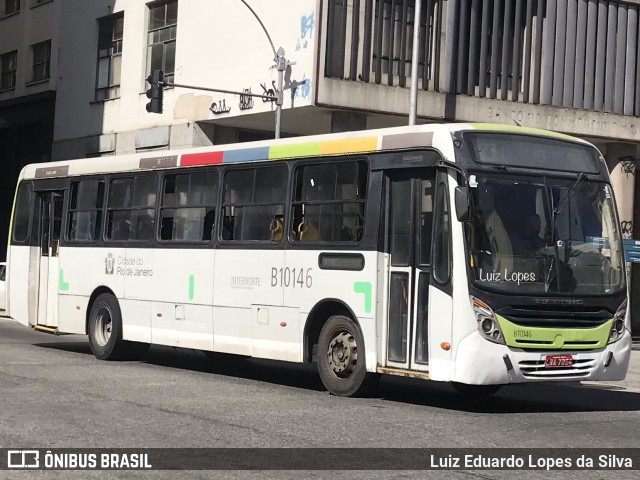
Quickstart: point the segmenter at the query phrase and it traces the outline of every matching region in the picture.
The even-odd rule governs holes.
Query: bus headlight
[[[472,305],[478,324],[478,329],[482,336],[488,340],[494,342],[494,343],[505,344],[504,337],[493,311],[488,305],[478,298],[471,296]]]
[[[613,320],[612,326],[609,337],[608,342],[609,344],[617,341],[623,336],[625,328],[625,322],[627,307],[627,299],[620,305],[615,314]]]

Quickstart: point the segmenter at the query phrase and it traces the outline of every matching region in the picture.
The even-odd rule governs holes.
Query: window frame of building
[[[165,81],[174,82],[175,64],[175,59],[177,36],[178,0],[164,0],[147,4],[149,18],[147,32],[147,48],[146,71],[147,77],[153,69],[163,70]],[[162,53],[160,62],[154,62],[154,49],[158,50],[162,47]],[[173,60],[168,61],[167,52],[173,50]],[[162,8],[162,20],[157,16]],[[168,17],[173,13],[175,18]],[[175,8],[174,12],[171,11]]]
[[[51,73],[51,39],[31,45],[32,60],[31,79],[30,83],[37,83],[47,81],[50,79]],[[37,58],[38,50],[40,48],[44,48],[44,54],[42,59]],[[36,73],[38,68],[43,68],[41,76]]]
[[[124,12],[119,12],[108,16],[97,19],[98,27],[97,61],[96,68],[96,82],[95,101],[101,101],[119,98],[120,94],[123,44],[124,20]],[[101,66],[106,69],[106,73],[102,74]],[[103,75],[106,84],[102,86]],[[117,70],[117,74],[113,73]]]
[[[0,18],[8,17],[15,15],[19,13],[21,9],[21,0],[3,0],[2,4],[2,8],[0,11]]]
[[[0,91],[14,90],[16,86],[17,70],[17,50],[13,50],[2,54],[0,54]],[[6,78],[10,79],[5,82]]]

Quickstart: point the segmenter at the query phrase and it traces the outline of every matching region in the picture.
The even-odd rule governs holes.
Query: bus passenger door
[[[431,269],[430,262],[433,215],[433,190],[435,182],[435,169],[426,169],[418,172],[414,171],[409,174],[402,172],[387,172],[386,216],[387,234],[386,250],[389,254],[387,333],[387,365],[391,367],[420,370],[428,370],[428,306]]]
[[[64,191],[53,191],[51,192],[39,192],[38,195],[36,208],[40,208],[41,217],[39,233],[40,255],[37,324],[53,327],[58,327],[58,295],[59,273],[59,248],[62,225],[64,198]]]

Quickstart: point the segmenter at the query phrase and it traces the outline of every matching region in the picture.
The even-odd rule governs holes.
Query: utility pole
[[[258,21],[265,33],[271,46],[274,56],[275,66],[278,72],[278,76],[276,98],[275,139],[280,138],[281,128],[281,120],[283,101],[284,73],[287,67],[288,63],[285,57],[285,50],[281,47],[276,51],[272,40],[265,26],[259,17],[249,4],[244,0],[240,0],[251,12]]]
[[[411,75],[410,107],[409,118],[409,125],[416,125],[417,109],[418,79],[418,65],[419,43],[419,37],[421,13],[421,0],[415,0],[414,15],[414,22],[412,54]]]

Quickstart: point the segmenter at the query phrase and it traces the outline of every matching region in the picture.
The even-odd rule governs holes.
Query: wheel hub
[[[96,319],[96,326],[95,330],[96,334],[96,340],[99,345],[104,347],[108,342],[110,338],[112,331],[112,320],[111,315],[108,309],[104,308],[97,313]]]
[[[346,331],[341,331],[334,336],[329,344],[327,353],[329,366],[338,377],[343,378],[347,378],[354,372],[357,362],[357,347],[354,336]]]

